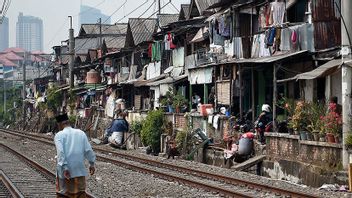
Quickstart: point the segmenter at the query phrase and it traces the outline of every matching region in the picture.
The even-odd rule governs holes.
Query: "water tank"
[[[96,84],[100,83],[100,76],[98,72],[93,69],[91,69],[88,73],[87,71],[86,83],[89,84]]]

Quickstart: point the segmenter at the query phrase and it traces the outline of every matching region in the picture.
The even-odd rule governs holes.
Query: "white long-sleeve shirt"
[[[83,176],[88,176],[87,170],[85,166],[84,161],[86,159],[89,161],[90,165],[94,165],[96,158],[95,154],[91,146],[85,133],[81,130],[70,127],[66,127],[61,131],[56,134],[54,138],[57,152],[57,173],[60,178],[64,178],[63,173],[64,170],[68,170],[70,174],[71,178]]]

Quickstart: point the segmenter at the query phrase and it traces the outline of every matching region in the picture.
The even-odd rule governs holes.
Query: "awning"
[[[220,11],[215,13],[207,18],[206,21],[207,22],[213,21],[212,20],[217,18],[221,16],[221,15],[230,11],[230,9],[224,9]]]
[[[127,84],[134,85],[134,87],[150,86],[148,84],[164,78],[166,75],[167,74],[162,74],[154,78],[148,79],[150,80],[146,80],[139,78],[140,79],[135,79],[119,83],[122,84]]]
[[[203,36],[205,35],[204,34],[208,31],[208,27],[203,27],[201,28],[200,28],[194,37],[190,42],[191,43],[195,43],[203,41],[207,38]]]
[[[246,59],[237,59],[233,61],[229,61],[228,63],[251,63],[255,64],[268,63],[272,63],[295,57],[296,56],[302,55],[308,53],[308,51],[306,50],[301,50],[303,51],[299,51],[291,53],[290,52],[276,55],[265,57],[254,58]]]
[[[352,66],[351,61],[351,60],[342,61],[342,59],[335,59],[326,63],[311,71],[299,74],[296,75],[296,76],[289,78],[276,81],[279,83],[290,81],[293,80],[310,80],[315,79],[320,77],[324,77],[332,74],[338,71],[343,64],[345,64],[351,66]]]
[[[189,76],[185,74],[186,75],[183,75],[175,77],[168,77],[164,79],[157,81],[146,84],[149,86],[158,86],[162,84],[171,84],[179,81],[182,80],[186,79]]]

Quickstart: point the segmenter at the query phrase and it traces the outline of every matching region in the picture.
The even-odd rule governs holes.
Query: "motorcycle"
[[[251,109],[249,111],[244,114],[243,119],[238,118],[233,128],[237,131],[243,133],[244,133],[248,132],[253,131],[254,126],[253,128],[252,117],[252,113],[253,113]],[[238,114],[236,117],[240,117]]]

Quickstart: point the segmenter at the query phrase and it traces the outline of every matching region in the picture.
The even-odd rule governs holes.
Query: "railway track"
[[[5,196],[8,197],[56,197],[55,186],[56,175],[55,174],[31,159],[13,149],[1,143],[0,144],[0,151],[3,155],[0,161],[0,165],[2,173],[2,179],[3,183],[11,196]],[[87,197],[94,198],[94,196],[88,193]]]
[[[122,166],[137,171],[158,176],[158,177],[172,181],[176,181],[182,183],[199,188],[218,193],[223,196],[230,197],[258,197],[252,192],[261,193],[266,193],[272,197],[299,197],[312,198],[317,196],[303,192],[292,191],[251,181],[246,181],[230,177],[195,169],[186,168],[181,166],[167,163],[165,163],[136,156],[105,149],[94,147],[94,149],[97,153],[97,159],[103,161]],[[14,131],[0,129],[0,132],[6,132],[6,133],[38,141],[50,145],[54,145],[52,138],[34,134],[25,134]],[[111,158],[111,155],[120,158]],[[175,174],[176,171],[179,174]]]
[[[0,171],[0,175],[1,179],[0,186],[0,198],[6,198],[11,197],[18,198],[22,198],[24,197],[17,188],[11,181],[5,173],[1,170]]]

